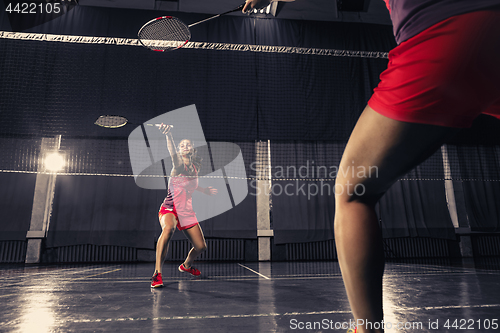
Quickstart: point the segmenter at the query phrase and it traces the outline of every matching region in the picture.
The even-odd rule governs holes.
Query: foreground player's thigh
[[[350,137],[342,158],[337,176],[337,186],[336,191],[338,199],[353,200],[360,200],[374,203],[396,180],[426,159],[438,149],[446,138],[455,133],[460,129],[430,125],[402,122],[383,116],[367,106],[360,117]],[[354,191],[356,184],[363,185],[361,189]],[[361,197],[355,193],[364,193]]]

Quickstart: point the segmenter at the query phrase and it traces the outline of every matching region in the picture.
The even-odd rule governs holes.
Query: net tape
[[[371,58],[388,59],[388,52],[370,51],[357,51],[330,49],[308,48],[281,46],[256,45],[244,44],[216,43],[202,42],[189,42],[182,48],[209,50],[248,52],[274,53],[285,54],[311,55],[341,57],[350,57]],[[100,44],[124,46],[143,46],[138,39],[115,38],[109,37],[97,37],[65,35],[13,32],[0,31],[0,38],[8,39],[55,42],[89,44]],[[185,42],[173,41],[156,41],[153,46],[168,48],[177,48]]]
[[[147,178],[173,178],[175,177],[156,175],[140,175],[118,174],[82,173],[78,173],[38,171],[12,170],[0,170],[0,172],[5,173],[37,174],[47,175],[70,176],[93,176],[116,177],[134,177],[138,178],[142,177]],[[270,180],[274,182],[285,181],[298,181],[296,180],[315,182],[335,182],[337,178],[273,178],[269,179],[269,177],[248,177],[244,178],[242,177],[220,176],[200,176],[197,178],[218,179],[222,179],[257,180]],[[412,181],[434,181],[457,180],[453,178],[413,178],[404,177],[397,180],[400,181],[405,180]],[[500,182],[500,179],[483,179],[473,178],[471,179],[463,178],[459,181],[477,181]]]

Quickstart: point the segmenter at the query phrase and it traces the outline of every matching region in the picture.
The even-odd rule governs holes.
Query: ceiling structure
[[[282,19],[288,19],[318,21],[351,22],[379,24],[390,25],[391,23],[388,11],[383,0],[297,0],[293,2],[279,2],[276,12],[276,17]],[[134,9],[151,10],[160,10],[168,12],[174,12],[176,11],[190,13],[214,14],[220,14],[238,6],[243,0],[179,0],[173,1],[151,0],[78,0],[79,6],[90,6]],[[231,15],[241,15],[240,13],[230,14]]]

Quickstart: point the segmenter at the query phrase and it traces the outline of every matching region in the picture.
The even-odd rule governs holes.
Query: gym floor
[[[95,265],[33,266],[0,265],[0,332],[228,332],[346,332],[352,318],[337,262],[327,262],[199,263],[195,266],[202,271],[201,277],[194,278],[177,270],[178,263],[168,262],[163,265],[164,288],[151,289],[149,280],[153,272],[154,263],[116,263]],[[385,332],[484,332],[500,330],[500,257],[481,260],[400,262],[387,262],[384,284]]]

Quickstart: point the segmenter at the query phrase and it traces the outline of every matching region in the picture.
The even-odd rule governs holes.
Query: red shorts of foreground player
[[[368,104],[375,111],[390,118],[401,121],[462,128],[471,126],[473,120],[480,114],[488,114],[500,118],[500,10],[495,11],[481,11],[455,16],[434,25],[399,45],[389,53],[389,66],[380,76],[381,80]]]

